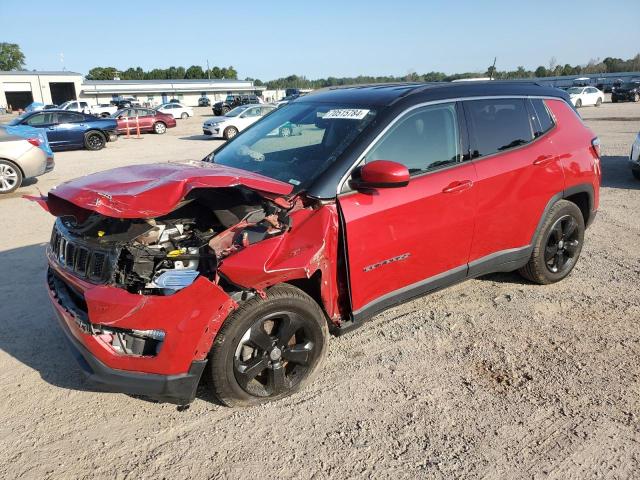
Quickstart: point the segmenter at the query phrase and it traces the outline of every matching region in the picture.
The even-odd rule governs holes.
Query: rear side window
[[[57,123],[60,124],[77,122],[84,121],[84,115],[72,112],[61,112],[57,114]]]
[[[468,120],[470,131],[472,158],[490,155],[523,145],[529,142],[534,138],[526,106],[525,99],[513,98],[515,99],[497,99],[465,101],[464,105]]]
[[[377,160],[391,160],[405,165],[411,174],[416,174],[437,169],[460,161],[460,146],[455,104],[451,103],[424,107],[411,112],[397,122],[370,151],[365,157],[365,163]]]
[[[547,132],[554,126],[554,122],[543,100],[541,99],[531,99],[530,104],[533,111],[532,124],[534,127],[534,135],[537,137]]]

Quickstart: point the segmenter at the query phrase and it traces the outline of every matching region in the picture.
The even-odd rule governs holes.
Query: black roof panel
[[[294,102],[303,102],[307,101],[322,102],[363,104],[384,106],[392,104],[403,98],[415,98],[415,102],[420,102],[443,99],[479,96],[513,95],[566,97],[566,93],[558,89],[540,85],[534,82],[518,81],[467,81],[463,82],[406,83],[360,85],[339,87],[331,87],[312,92]]]

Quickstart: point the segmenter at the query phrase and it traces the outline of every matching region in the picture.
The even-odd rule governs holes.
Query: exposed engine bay
[[[285,208],[243,187],[226,188],[194,190],[175,210],[165,216],[149,219],[120,219],[109,217],[93,212],[81,223],[71,216],[60,217],[60,221],[70,236],[66,241],[72,244],[77,240],[79,244],[109,252],[110,264],[103,281],[123,288],[131,293],[159,295],[169,295],[191,284],[199,275],[217,283],[218,279],[217,267],[224,258],[249,245],[283,233],[290,228],[290,219]],[[72,259],[73,264],[77,266],[78,262]],[[66,249],[64,255],[70,255]]]

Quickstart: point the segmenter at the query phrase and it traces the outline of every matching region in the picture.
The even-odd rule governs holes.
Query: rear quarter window
[[[542,99],[531,99],[530,104],[533,111],[533,117],[534,135],[537,137],[552,129],[555,124],[553,119],[545,103]]]
[[[516,98],[512,99],[502,99],[472,100],[463,102],[469,126],[472,156],[474,158],[490,155],[508,150],[525,144],[533,140],[534,136],[526,106],[525,99]]]

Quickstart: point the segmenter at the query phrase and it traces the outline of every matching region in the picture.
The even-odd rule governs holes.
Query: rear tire
[[[636,102],[640,101],[640,94],[636,93],[635,95],[634,93],[633,101]]]
[[[7,194],[12,192],[21,186],[23,179],[22,173],[19,167],[12,162],[5,160],[0,160],[0,194]]]
[[[216,336],[209,357],[213,393],[223,404],[233,407],[245,407],[269,402],[291,395],[313,381],[325,359],[327,351],[328,328],[323,311],[315,301],[304,292],[290,285],[282,284],[269,288],[266,299],[256,296],[242,304],[225,322]]]
[[[231,110],[227,107],[223,107],[221,111],[221,113],[223,116]]]
[[[640,170],[632,170],[632,174],[635,179],[640,180]]]
[[[103,134],[96,131],[92,131],[85,134],[85,139],[84,143],[87,150],[97,151],[103,149],[106,143],[106,140]]]
[[[572,202],[565,200],[561,200],[552,206],[535,241],[533,251],[528,263],[518,271],[526,279],[539,284],[549,284],[557,282],[568,276],[577,262],[581,251],[584,238],[585,225],[581,210]]]
[[[181,115],[181,119],[185,120],[186,119],[189,117],[188,113],[184,112]]]
[[[229,140],[236,136],[238,134],[238,130],[234,127],[230,126],[225,129],[223,133],[225,140]]]
[[[618,99],[613,97],[612,98],[612,103],[618,103]]]

